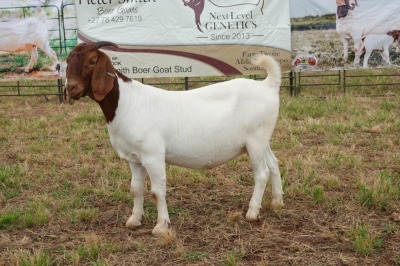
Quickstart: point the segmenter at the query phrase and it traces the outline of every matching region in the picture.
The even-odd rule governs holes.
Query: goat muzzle
[[[82,97],[86,96],[85,89],[81,88],[80,88],[79,84],[72,81],[72,82],[67,79],[66,81],[65,90],[66,95],[70,98],[77,100]]]

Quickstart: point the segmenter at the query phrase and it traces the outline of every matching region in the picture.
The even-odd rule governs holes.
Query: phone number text
[[[99,17],[90,17],[88,20],[89,23],[97,24],[98,23],[115,23],[134,22],[141,22],[143,21],[143,17],[140,15],[137,15],[133,16],[119,16],[105,17],[107,16]]]

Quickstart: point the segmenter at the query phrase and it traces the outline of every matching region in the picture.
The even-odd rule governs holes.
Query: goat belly
[[[206,151],[199,152],[195,149],[191,150],[187,149],[178,151],[167,151],[166,156],[166,162],[169,164],[189,168],[212,168],[222,164],[246,152],[244,145],[240,147],[228,147],[213,149]]]

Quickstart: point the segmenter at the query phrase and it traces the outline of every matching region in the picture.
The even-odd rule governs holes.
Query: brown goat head
[[[67,65],[66,76],[67,80],[66,85],[66,91],[68,96],[76,100],[87,95],[98,102],[102,101],[104,98],[113,88],[116,71],[112,65],[110,58],[104,53],[98,50],[100,48],[104,46],[112,46],[117,47],[116,44],[109,42],[100,42],[89,44],[83,43],[78,45],[72,50],[67,59]]]
[[[394,41],[398,41],[400,44],[399,40],[400,42],[400,31],[398,30],[391,30],[393,31],[388,31],[390,32],[386,33],[394,39]]]

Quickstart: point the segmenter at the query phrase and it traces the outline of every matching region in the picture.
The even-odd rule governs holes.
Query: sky
[[[336,14],[336,0],[290,0],[290,4],[291,16],[293,18],[299,18],[307,16],[313,16],[331,14]],[[367,11],[369,10],[373,10],[382,6],[388,6],[397,8],[400,7],[400,0],[357,0],[360,9]]]
[[[334,0],[290,0],[291,17],[296,18],[308,16],[313,16],[330,14],[334,14],[336,11],[336,1]]]

